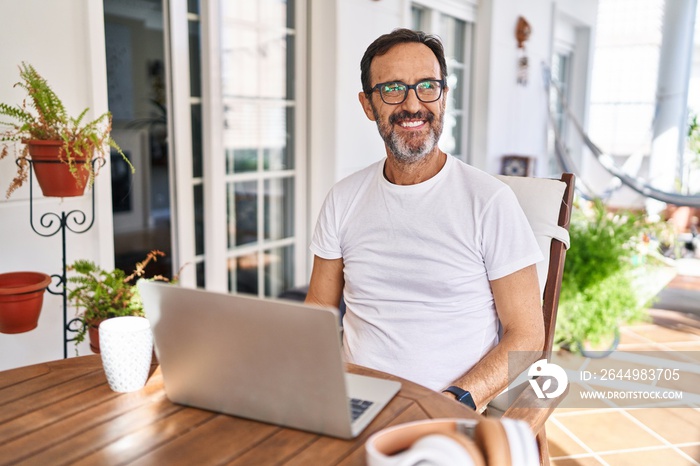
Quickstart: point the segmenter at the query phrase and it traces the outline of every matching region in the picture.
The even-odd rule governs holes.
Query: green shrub
[[[640,303],[633,279],[634,260],[638,253],[638,246],[647,228],[644,216],[630,212],[610,213],[601,200],[593,201],[588,212],[578,206],[574,209],[570,227],[571,247],[567,252],[555,336],[555,343],[575,350],[578,343],[588,341],[595,344],[613,333],[618,326],[645,318],[645,303]]]

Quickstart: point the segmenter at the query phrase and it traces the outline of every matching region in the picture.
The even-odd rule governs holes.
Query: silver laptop
[[[397,393],[401,386],[399,382],[345,373],[342,357],[337,310],[310,306],[290,301],[264,299],[185,288],[170,284],[140,280],[138,287],[143,300],[144,310],[153,330],[156,351],[161,367],[166,393],[169,399],[176,403],[342,438],[352,438],[358,435]]]

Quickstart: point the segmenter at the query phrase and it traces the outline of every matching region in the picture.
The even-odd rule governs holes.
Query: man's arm
[[[343,270],[344,264],[342,258],[330,260],[324,259],[315,255],[309,287],[305,303],[326,306],[336,307],[339,305],[344,285],[344,279]]]
[[[497,313],[503,327],[503,335],[499,343],[465,375],[452,384],[470,391],[478,409],[486,404],[509,385],[508,372],[508,353],[512,351],[542,351],[544,344],[544,323],[536,267],[532,265],[504,277],[490,282],[495,302]],[[518,360],[520,367],[515,370],[511,369],[511,374],[518,374],[525,370],[534,360]],[[445,396],[453,397],[452,393]]]

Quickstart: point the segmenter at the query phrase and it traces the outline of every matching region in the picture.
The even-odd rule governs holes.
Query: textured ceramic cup
[[[145,385],[150,369],[153,350],[153,339],[149,321],[145,317],[125,316],[112,318],[103,321],[99,327],[99,332],[102,363],[110,388],[116,392],[129,392],[139,390]]]

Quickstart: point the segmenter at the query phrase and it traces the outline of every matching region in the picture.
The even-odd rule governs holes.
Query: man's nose
[[[417,96],[417,92],[416,88],[408,89],[408,93],[405,100],[402,105],[405,109],[412,113],[414,113],[420,110],[422,104],[420,100],[419,100]]]

